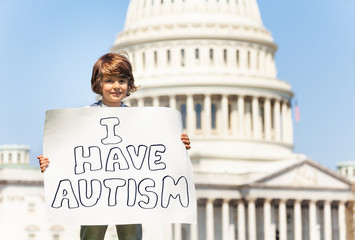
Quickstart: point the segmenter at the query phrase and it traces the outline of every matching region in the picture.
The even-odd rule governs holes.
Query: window
[[[195,50],[195,59],[198,60],[199,60],[199,50],[197,47]]]
[[[210,49],[209,52],[209,57],[211,62],[213,62],[213,49]]]
[[[223,56],[224,64],[227,64],[227,49],[224,49],[223,52]]]
[[[195,105],[196,119],[196,127],[197,129],[201,129],[201,116],[202,108],[201,104],[197,104]]]
[[[28,212],[31,213],[35,213],[36,209],[36,204],[32,202],[28,203]]]
[[[180,110],[182,117],[183,128],[186,129],[186,104],[182,104],[180,107]]]
[[[216,124],[217,126],[216,122],[217,118],[216,120],[217,112],[217,108],[216,104],[212,104],[211,107],[211,127],[212,129],[216,129]]]
[[[142,53],[142,66],[144,70],[145,68],[145,53]]]
[[[36,238],[35,234],[33,233],[29,233],[28,236],[28,240],[35,240]]]
[[[158,60],[157,51],[154,51],[154,64],[156,68],[157,66]]]
[[[11,163],[12,159],[12,153],[9,153],[8,158],[8,162]]]
[[[171,60],[171,54],[170,50],[167,50],[167,63],[170,64]]]
[[[184,67],[185,65],[185,53],[184,49],[181,49],[181,66]]]

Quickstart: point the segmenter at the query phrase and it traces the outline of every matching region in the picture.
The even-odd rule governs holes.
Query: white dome
[[[288,160],[295,158],[292,152],[293,144],[293,135],[291,106],[290,101],[293,95],[289,83],[277,79],[274,55],[277,49],[269,32],[263,26],[256,0],[132,0],[129,6],[124,30],[116,37],[112,52],[126,51],[129,55],[133,66],[135,78],[140,89],[126,100],[129,106],[159,106],[176,108],[181,111],[185,130],[194,142],[190,154],[195,163],[195,171],[210,172],[247,172],[262,171],[266,169],[257,169],[254,164]],[[243,164],[243,168],[237,167]]]
[[[116,40],[114,49],[125,47],[146,41],[161,39],[204,38],[243,40],[264,42],[276,49],[270,34],[263,26],[258,7],[255,0],[187,0],[132,0],[129,6],[124,30]]]

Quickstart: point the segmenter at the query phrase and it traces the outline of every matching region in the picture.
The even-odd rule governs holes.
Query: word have
[[[187,208],[189,204],[189,200],[188,183],[186,178],[182,176],[176,182],[172,176],[166,176],[162,179],[162,183],[160,187],[158,187],[154,179],[146,178],[137,183],[137,180],[131,178],[126,180],[121,178],[111,178],[103,180],[102,182],[96,179],[89,181],[85,179],[78,180],[77,189],[75,192],[72,182],[68,179],[60,180],[52,205],[53,208],[62,208],[65,201],[69,209],[78,208],[80,203],[82,207],[92,207],[98,204],[99,200],[103,201],[107,201],[107,206],[112,207],[118,205],[132,207],[137,203],[140,208],[145,209],[152,209],[156,208],[159,200],[162,208],[166,208],[169,206],[171,198],[176,199],[178,198],[181,206]]]
[[[126,152],[125,155],[120,147],[111,147],[106,157],[105,172],[112,172],[116,170],[128,170],[132,165],[136,170],[141,170],[144,162],[147,162],[147,168],[152,171],[164,170],[166,168],[166,164],[162,160],[162,154],[165,152],[166,148],[163,144],[155,144],[148,146],[144,145],[140,145],[136,148],[134,145],[130,145],[125,148]],[[88,148],[88,154],[86,157],[84,154],[84,146],[79,146],[74,148],[75,163],[74,170],[76,175],[85,173],[85,165],[88,165],[90,167],[90,171],[97,171],[103,169],[102,156],[101,149],[96,146],[92,146]]]

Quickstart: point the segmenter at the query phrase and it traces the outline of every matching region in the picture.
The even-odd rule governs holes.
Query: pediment
[[[351,188],[351,182],[347,179],[311,160],[308,159],[285,168],[258,180],[252,184],[253,186],[274,187],[301,188],[333,189],[337,189],[342,190]]]

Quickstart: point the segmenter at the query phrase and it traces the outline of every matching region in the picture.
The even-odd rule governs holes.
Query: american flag
[[[298,105],[297,100],[295,100],[295,104],[294,111],[295,120],[296,122],[300,121],[300,110]]]

